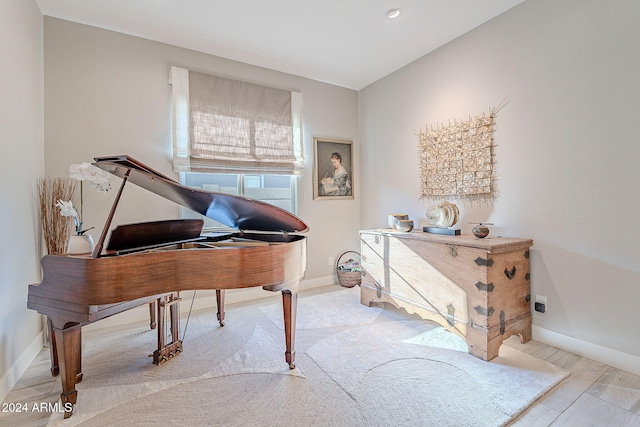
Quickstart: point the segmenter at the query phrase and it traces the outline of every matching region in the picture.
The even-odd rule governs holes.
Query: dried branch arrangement
[[[73,218],[69,217],[64,217],[60,214],[60,210],[55,204],[60,200],[65,201],[70,200],[74,197],[78,182],[69,178],[61,178],[43,178],[38,180],[38,190],[40,217],[47,253],[58,255],[66,252],[68,241],[74,230]]]
[[[434,129],[432,126],[414,133],[419,137],[419,147],[421,178],[421,199],[438,199],[449,197],[465,201],[489,202],[495,198],[494,149],[494,141],[493,134],[497,112],[505,105],[504,101],[499,106],[490,110],[489,114],[459,122],[455,120],[447,126],[439,125]]]

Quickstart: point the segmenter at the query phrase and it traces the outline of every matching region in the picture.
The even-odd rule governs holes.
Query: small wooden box
[[[362,269],[361,292],[361,304],[368,305],[379,302],[387,302],[429,320],[433,320],[465,339],[469,347],[469,353],[484,360],[490,360],[497,356],[499,348],[503,341],[511,335],[519,334],[523,343],[531,339],[530,287],[529,247],[534,243],[529,239],[490,237],[478,239],[471,235],[445,236],[416,231],[409,233],[395,232],[389,229],[361,230],[361,261]]]

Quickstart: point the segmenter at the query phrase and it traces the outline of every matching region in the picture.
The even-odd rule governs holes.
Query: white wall
[[[3,60],[3,65],[0,69],[0,80],[3,84],[0,99],[0,144],[2,148],[3,160],[0,170],[0,198],[2,205],[0,212],[0,293],[2,300],[0,315],[0,402],[5,397],[41,348],[39,316],[34,312],[26,309],[27,286],[39,280],[39,226],[36,205],[36,180],[43,175],[43,101],[42,16],[33,0],[3,0],[0,4],[0,56]]]
[[[637,129],[640,117],[640,3],[634,0],[617,1],[615,5],[596,0],[529,0],[432,53],[360,91],[360,129],[363,194],[361,210],[362,228],[385,227],[387,213],[404,211],[426,225],[425,209],[435,202],[420,202],[416,129],[486,113],[506,98],[510,103],[498,114],[495,138],[499,196],[492,206],[458,203],[462,216],[459,225],[465,233],[471,230],[470,222],[493,222],[492,235],[532,238],[532,294],[548,297],[546,314],[533,313],[534,330],[565,338],[571,350],[608,348],[612,364],[640,372],[640,341],[638,337],[640,290],[640,233],[635,221],[640,215],[640,148]]]

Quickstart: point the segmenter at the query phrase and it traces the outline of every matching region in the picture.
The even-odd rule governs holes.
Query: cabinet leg
[[[526,318],[528,319],[524,319],[520,321],[523,325],[519,325],[518,334],[520,338],[521,343],[525,343],[531,340],[532,338],[532,332],[531,317]]]
[[[486,361],[491,359],[498,354],[492,356],[488,354],[488,334],[485,332],[479,331],[471,327],[467,327],[465,339],[467,343],[469,349],[468,353],[472,355]]]

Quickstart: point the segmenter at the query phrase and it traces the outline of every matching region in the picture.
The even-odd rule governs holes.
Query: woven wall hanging
[[[495,186],[494,133],[497,113],[507,103],[503,102],[498,107],[491,109],[489,113],[461,122],[454,120],[453,124],[432,126],[418,132],[421,178],[421,199],[436,200],[444,198],[451,198],[464,201],[491,202],[496,198]]]

